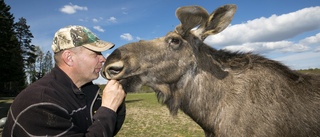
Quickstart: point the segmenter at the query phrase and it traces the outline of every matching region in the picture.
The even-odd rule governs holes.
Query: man
[[[51,72],[22,91],[15,99],[8,113],[8,118],[3,131],[3,137],[12,136],[96,136],[100,137],[107,136],[113,136],[119,131],[124,121],[125,115],[125,106],[123,102],[126,95],[118,81],[114,80],[110,80],[103,91],[102,99],[99,95],[99,86],[93,85],[91,81],[98,78],[102,65],[106,60],[100,52],[113,48],[114,44],[100,40],[87,28],[80,26],[71,26],[61,29],[55,34],[52,47],[54,53],[55,65]]]

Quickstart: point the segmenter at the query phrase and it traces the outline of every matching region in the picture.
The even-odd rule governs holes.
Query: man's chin
[[[93,76],[93,80],[95,80],[99,78],[99,73],[96,73],[94,77]]]

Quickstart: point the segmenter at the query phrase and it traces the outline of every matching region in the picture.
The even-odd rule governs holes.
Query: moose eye
[[[169,38],[169,45],[175,49],[177,49],[180,45],[180,39],[175,38],[171,38],[170,40]]]
[[[179,44],[180,42],[180,40],[178,39],[172,38],[174,39],[171,39],[170,43],[175,44]]]

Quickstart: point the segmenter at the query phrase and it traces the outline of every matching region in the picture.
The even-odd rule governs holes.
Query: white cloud
[[[319,33],[314,36],[308,37],[300,41],[300,43],[302,43],[308,45],[316,44],[320,44],[320,33]]]
[[[311,48],[302,44],[295,44],[294,42],[288,41],[279,41],[277,42],[261,42],[247,43],[240,45],[229,46],[225,47],[225,49],[233,51],[249,52],[264,53],[272,52],[273,51],[285,53],[288,52],[301,52],[310,50]]]
[[[205,41],[208,45],[213,46],[241,45],[245,43],[258,42],[270,42],[281,41],[298,35],[310,31],[315,30],[320,28],[320,6],[316,6],[318,7],[313,7],[307,8],[290,13],[281,15],[280,16],[274,15],[268,18],[262,17],[261,18],[248,21],[242,24],[232,25],[222,32],[218,34],[213,36],[209,36]]]
[[[84,19],[79,19],[79,21],[84,22],[88,22],[88,20]]]
[[[97,22],[103,21],[103,18],[101,17],[97,18],[93,18],[92,21],[95,23],[99,23]]]
[[[125,33],[119,36],[121,37],[121,38],[129,41],[133,40],[133,36],[129,33]]]
[[[320,52],[320,46],[318,47],[316,47],[314,51],[315,52]]]
[[[293,69],[299,69],[316,68],[320,68],[320,64],[314,62],[320,62],[320,55],[319,53],[311,52],[302,52],[304,53],[299,53],[283,57],[275,58],[273,59],[279,61],[285,64],[286,64]]]
[[[97,30],[97,31],[104,32],[104,28],[103,30],[100,26],[94,26],[93,28]]]
[[[246,43],[239,45],[235,45],[227,46],[223,49],[226,49],[232,51],[252,52],[262,53],[266,53],[274,51],[279,52],[285,53],[288,52],[302,52],[306,51],[311,50],[311,47],[308,45],[320,45],[320,33],[319,33],[314,36],[311,36],[306,38],[299,41],[299,43],[295,43],[290,41],[286,41],[268,42],[260,42]],[[320,47],[318,47],[313,51],[318,52],[320,51]]]
[[[94,22],[99,22],[98,19],[94,18],[93,21]]]
[[[70,5],[64,5],[64,7],[60,9],[61,12],[69,14],[73,14],[77,12],[77,10],[82,10],[86,11],[89,9],[86,7],[82,7],[77,5],[73,5],[71,2]]]
[[[79,21],[84,22],[89,22],[89,20],[87,16],[86,18],[82,18],[78,19]]]
[[[117,19],[115,17],[111,17],[106,21],[108,22],[117,23]]]
[[[128,9],[124,7],[122,9],[121,7],[122,13],[123,14],[127,15],[128,13],[126,10]]]

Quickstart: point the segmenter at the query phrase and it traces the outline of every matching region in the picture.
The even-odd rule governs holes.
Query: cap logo
[[[97,42],[95,41],[99,40],[92,32],[85,29],[82,30],[86,33],[89,40],[88,43]]]

